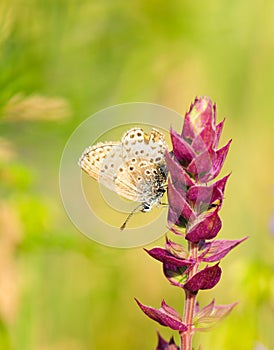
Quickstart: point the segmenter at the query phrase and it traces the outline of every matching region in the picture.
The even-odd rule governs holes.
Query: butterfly
[[[96,144],[85,149],[79,160],[79,166],[90,176],[111,190],[115,191],[119,195],[129,200],[141,203],[131,212],[122,226],[120,230],[124,229],[129,219],[136,211],[150,212],[154,205],[159,204],[166,190],[166,183],[168,172],[165,157],[165,153],[167,146],[164,135],[154,127],[150,133],[146,133],[140,128],[135,127],[127,131],[123,136],[120,142],[108,142]]]

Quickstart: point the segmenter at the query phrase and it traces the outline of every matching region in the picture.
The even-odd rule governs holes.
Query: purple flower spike
[[[145,314],[152,319],[162,325],[178,331],[183,332],[187,330],[187,326],[183,324],[182,319],[178,312],[174,309],[166,304],[164,300],[162,302],[161,307],[160,309],[156,309],[142,304],[136,299],[135,299],[138,305]]]
[[[192,293],[196,293],[200,290],[212,289],[219,281],[221,276],[221,272],[222,272],[221,268],[217,264],[211,267],[207,267],[197,273],[185,283],[184,288]]]
[[[184,289],[185,299],[184,313],[182,317],[172,308],[163,301],[160,309],[155,309],[137,302],[139,306],[146,315],[160,324],[179,331],[180,341],[180,348],[175,344],[172,337],[169,342],[164,340],[158,333],[158,344],[156,350],[166,350],[193,349],[192,338],[195,331],[207,330],[228,314],[234,307],[236,303],[225,305],[215,305],[215,300],[200,310],[196,300],[198,292],[202,290],[212,289],[220,280],[222,272],[219,263],[230,251],[248,238],[236,240],[213,240],[221,230],[222,224],[219,213],[224,201],[224,191],[230,174],[216,180],[222,168],[230,147],[231,140],[224,146],[220,148],[219,144],[225,120],[224,119],[216,125],[216,106],[209,97],[196,98],[185,117],[181,135],[171,128],[170,135],[173,148],[170,152],[166,149],[165,158],[169,174],[167,194],[169,206],[168,211],[168,229],[177,235],[177,240],[186,240],[184,245],[166,238],[165,248],[157,247],[145,251],[151,256],[162,263],[164,275],[172,285]],[[215,265],[203,267],[204,263],[215,263]],[[198,349],[202,349],[201,344]]]

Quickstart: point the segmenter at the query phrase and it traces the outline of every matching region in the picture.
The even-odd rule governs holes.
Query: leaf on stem
[[[218,233],[222,227],[222,223],[220,218],[218,214],[218,211],[219,207],[212,212],[208,212],[200,215],[191,227],[187,229],[186,234],[186,239],[194,243],[198,243],[201,240],[205,240],[214,238]]]
[[[177,257],[168,251],[162,248],[157,247],[150,250],[144,249],[147,253],[155,259],[162,262],[167,264],[172,265],[179,267],[186,267],[192,264],[193,262],[190,260]]]
[[[205,262],[215,262],[220,260],[226,256],[231,250],[244,241],[249,237],[244,237],[244,238],[237,240],[217,240],[210,242],[205,242],[203,246],[202,247],[202,252],[199,257],[199,260]]]
[[[196,330],[201,331],[206,331],[213,327],[221,320],[228,315],[237,304],[237,302],[231,304],[223,305],[215,305],[215,301],[213,298],[212,302],[199,311],[199,308],[197,304],[196,309],[197,310],[194,317],[194,325]]]
[[[182,332],[187,330],[187,325],[183,324],[182,319],[179,313],[174,309],[166,304],[164,300],[162,302],[161,307],[160,309],[156,309],[149,306],[144,305],[141,303],[136,299],[135,299],[138,305],[145,314],[152,319],[162,325],[178,331]]]
[[[207,267],[197,273],[185,283],[184,288],[189,291],[193,293],[197,293],[200,290],[210,289],[214,287],[219,281],[221,276],[221,272],[222,272],[221,268],[220,268],[217,263],[216,265],[209,267]]]

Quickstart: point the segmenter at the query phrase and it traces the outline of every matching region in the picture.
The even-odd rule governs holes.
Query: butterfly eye
[[[135,154],[138,155],[139,153],[139,151],[136,151]]]
[[[140,150],[140,154],[143,154],[144,152],[144,150]]]
[[[132,166],[130,166],[129,169],[130,171],[134,171],[134,167]]]
[[[153,173],[156,175],[157,174],[157,170],[155,169],[153,169]]]
[[[137,134],[138,137],[141,137],[142,135],[139,131]]]
[[[150,175],[151,174],[150,170],[147,170],[145,171],[146,175]]]
[[[136,163],[136,158],[132,158],[131,161],[132,163]]]
[[[123,168],[121,166],[119,169],[120,172],[123,172]]]
[[[161,157],[157,157],[155,160],[156,162],[160,162],[161,161]]]
[[[139,181],[141,181],[142,179],[139,175],[137,179]]]

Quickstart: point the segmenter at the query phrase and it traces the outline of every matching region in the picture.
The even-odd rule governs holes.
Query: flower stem
[[[193,328],[193,319],[195,307],[197,293],[192,293],[187,290],[185,290],[185,296],[184,319],[184,324],[188,327],[187,331],[183,332],[180,334],[181,342],[180,350],[191,350],[192,348],[192,338],[194,333]],[[194,275],[197,273],[199,265],[197,262],[198,248],[198,244],[193,243],[189,241],[189,251],[190,257],[191,257],[196,261],[193,267],[189,273],[188,278],[189,279]]]

